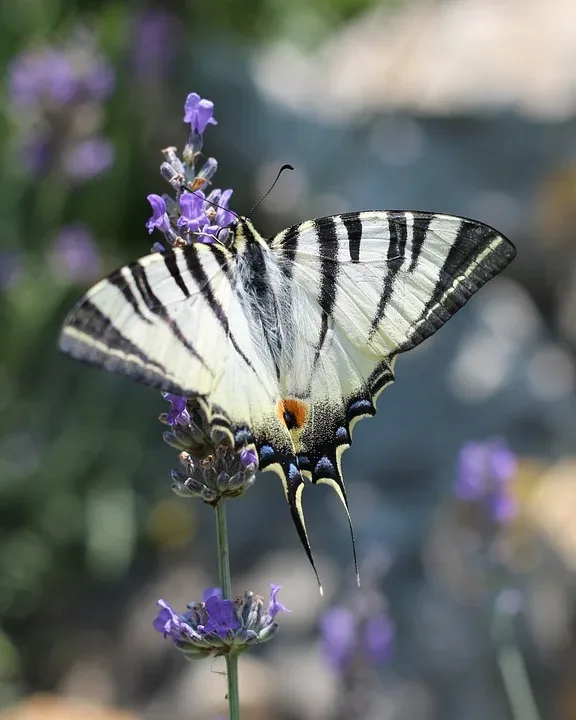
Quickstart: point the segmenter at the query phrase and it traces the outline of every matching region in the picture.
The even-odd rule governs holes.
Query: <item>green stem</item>
[[[506,695],[508,700],[512,715],[515,720],[541,720],[536,704],[523,656],[514,639],[514,628],[510,617],[496,611],[493,616],[492,627],[492,632],[497,648],[497,659]]]
[[[216,506],[217,541],[218,549],[219,576],[223,599],[232,599],[230,566],[225,502],[222,498]],[[227,653],[226,658],[228,685],[228,692],[229,714],[230,720],[240,720],[238,669],[238,655],[234,653]]]

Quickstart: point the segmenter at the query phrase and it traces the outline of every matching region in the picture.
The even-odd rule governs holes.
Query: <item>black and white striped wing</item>
[[[486,225],[453,216],[419,212],[378,211],[349,213],[307,222],[288,229],[269,241],[284,268],[291,287],[291,314],[296,332],[289,369],[283,383],[285,402],[300,411],[290,415],[299,471],[315,482],[330,483],[346,504],[339,457],[350,444],[353,425],[359,418],[375,415],[375,401],[380,392],[394,380],[393,367],[397,356],[419,344],[442,326],[483,285],[507,266],[516,253],[511,242]],[[300,512],[301,475],[288,467],[284,473],[292,503]],[[279,462],[272,451],[262,464]]]
[[[275,411],[278,394],[278,382],[271,362],[254,348],[250,322],[234,288],[235,256],[218,246],[196,243],[184,248],[149,255],[116,271],[93,287],[73,309],[65,320],[60,340],[61,349],[77,359],[100,366],[111,372],[130,376],[150,386],[181,395],[208,399],[206,407],[210,414],[217,414],[224,408],[227,429],[234,430],[250,424],[253,418],[272,418],[277,422]]]

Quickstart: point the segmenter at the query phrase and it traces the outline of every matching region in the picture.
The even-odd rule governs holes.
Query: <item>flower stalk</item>
[[[232,600],[230,565],[227,526],[225,498],[221,498],[215,508],[217,535],[218,563],[220,584],[223,600]],[[231,649],[226,655],[226,662],[228,685],[229,720],[240,720],[239,698],[238,665],[238,654]]]

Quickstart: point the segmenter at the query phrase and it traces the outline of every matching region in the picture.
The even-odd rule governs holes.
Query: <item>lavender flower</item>
[[[56,275],[61,279],[71,282],[77,282],[82,283],[96,279],[101,273],[101,257],[97,246],[88,228],[81,223],[67,225],[62,228],[52,244],[50,260]]]
[[[193,194],[185,191],[181,196],[179,201],[181,214],[177,221],[177,226],[183,228],[189,233],[196,233],[208,224],[208,219],[205,214],[205,195],[201,190]]]
[[[165,600],[158,600],[159,612],[153,623],[154,629],[173,641],[176,647],[191,657],[204,657],[210,655],[222,655],[232,651],[237,654],[252,645],[268,641],[276,634],[278,627],[275,619],[278,612],[289,612],[277,599],[279,586],[271,584],[270,600],[266,611],[264,611],[264,598],[247,591],[243,597],[232,600],[223,599],[219,588],[211,588],[203,593],[203,601],[190,603],[186,612],[182,614],[177,614]]]
[[[108,98],[114,88],[115,76],[108,62],[96,51],[92,38],[83,33],[77,35],[68,44],[61,47],[47,47],[24,51],[13,60],[8,70],[10,94],[13,104],[29,109],[44,105],[52,106],[75,104],[86,99],[102,101]]]
[[[139,80],[147,84],[160,81],[168,72],[173,58],[176,45],[175,38],[179,28],[177,19],[164,8],[157,7],[144,10],[142,14],[136,18],[133,45],[134,49],[133,56],[135,71]]]
[[[166,204],[163,198],[155,194],[150,194],[146,198],[152,207],[153,215],[147,222],[146,227],[151,234],[156,228],[166,233],[170,227],[170,222],[166,210]]]
[[[8,110],[13,119],[17,141],[21,148],[21,155],[31,171],[47,173],[55,168],[63,170],[64,174],[77,181],[85,181],[105,171],[113,163],[113,149],[109,140],[98,134],[103,103],[108,99],[114,89],[115,75],[107,60],[97,51],[93,36],[78,30],[61,46],[46,46],[24,51],[14,58],[9,68],[9,99]]]
[[[213,118],[214,105],[210,100],[203,99],[196,93],[191,93],[187,97],[185,103],[184,122],[191,124],[193,132],[202,135],[208,124],[212,124],[216,125],[217,121]]]
[[[321,622],[321,629],[323,653],[328,662],[334,670],[340,673],[346,672],[353,662],[367,663],[372,666],[388,662],[391,656],[395,637],[394,627],[387,613],[382,609],[372,613],[366,613],[367,607],[354,611],[350,608],[337,606],[326,611]]]
[[[205,412],[195,399],[188,399],[166,392],[163,397],[171,403],[171,410],[160,415],[160,421],[171,427],[162,435],[165,442],[180,451],[179,459],[184,471],[174,469],[171,474],[173,492],[182,497],[197,497],[208,503],[216,505],[222,497],[238,497],[253,485],[258,464],[257,454],[251,445],[238,450],[232,447],[231,439],[220,432],[211,430]]]
[[[458,470],[454,486],[454,493],[459,500],[483,506],[490,520],[498,524],[505,524],[514,518],[517,512],[515,502],[510,492],[511,479],[515,476],[517,464],[515,456],[502,440],[490,440],[485,442],[468,442],[460,450],[458,462]]]
[[[231,189],[224,190],[214,189],[206,196],[205,191],[219,166],[214,158],[208,158],[200,168],[196,168],[203,142],[203,133],[209,124],[216,124],[213,115],[213,103],[200,97],[197,93],[190,93],[186,99],[184,120],[191,123],[192,132],[184,149],[181,160],[174,147],[168,147],[163,152],[165,159],[160,168],[162,176],[168,181],[175,193],[174,199],[167,196],[149,195],[148,199],[153,208],[153,214],[146,225],[150,233],[155,229],[163,233],[168,246],[187,244],[194,242],[203,242],[209,244],[217,241],[226,242],[228,235],[228,227],[233,223],[235,215],[228,206],[232,193]],[[158,251],[165,246],[153,247]]]
[[[168,423],[172,426],[178,424],[184,426],[190,425],[190,415],[187,409],[187,400],[183,397],[169,393],[163,393],[164,399],[171,403],[171,409],[167,415]]]
[[[74,144],[68,149],[63,159],[63,165],[65,171],[69,177],[78,180],[87,180],[103,173],[113,164],[114,158],[114,149],[112,143],[106,138],[99,136],[95,136]]]
[[[228,207],[232,190],[213,189],[207,196],[205,190],[217,169],[217,161],[210,157],[200,168],[196,168],[203,133],[208,124],[216,124],[213,115],[213,103],[202,99],[195,92],[187,96],[185,107],[185,120],[191,123],[193,131],[184,150],[182,160],[178,155],[175,147],[169,146],[162,151],[165,159],[161,166],[161,173],[173,189],[175,196],[151,194],[147,197],[152,209],[152,215],[145,224],[150,234],[157,229],[164,235],[165,245],[155,241],[152,248],[153,252],[164,252],[167,248],[199,242],[226,242],[229,227],[235,215]],[[204,406],[195,399],[188,399],[171,394],[163,394],[171,405],[170,412],[160,414],[160,420],[171,428],[162,435],[165,441],[180,452],[179,459],[184,469],[174,469],[171,474],[173,491],[181,497],[198,497],[214,506],[224,497],[238,497],[253,484],[258,463],[258,456],[248,430],[240,440],[231,433],[212,429]]]

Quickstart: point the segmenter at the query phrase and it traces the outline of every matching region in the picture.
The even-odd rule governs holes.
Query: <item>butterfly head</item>
[[[262,245],[266,245],[264,238],[258,232],[249,218],[240,215],[229,228],[232,238],[232,245],[236,252],[241,253],[251,244],[258,243]]]

